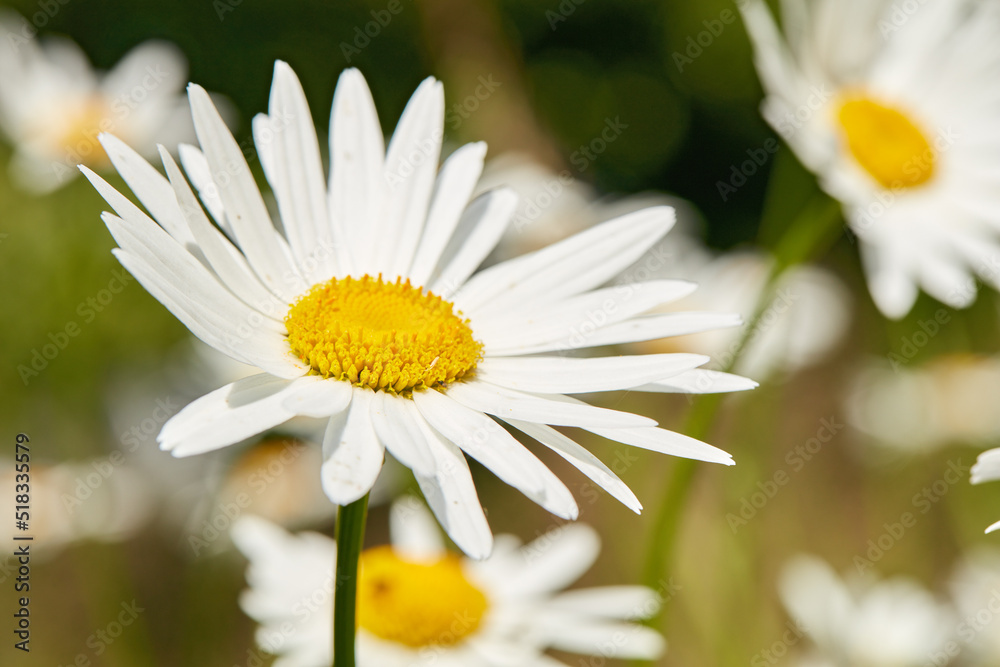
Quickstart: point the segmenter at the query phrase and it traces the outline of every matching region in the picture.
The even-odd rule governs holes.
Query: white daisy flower
[[[498,536],[496,552],[486,561],[471,561],[446,551],[433,520],[421,503],[411,498],[398,501],[390,510],[392,544],[370,548],[361,553],[358,586],[357,664],[361,667],[416,667],[423,664],[452,667],[553,667],[564,664],[544,654],[547,649],[620,659],[656,659],[666,647],[658,633],[633,622],[654,614],[661,602],[656,592],[640,586],[609,586],[558,593],[589,569],[599,553],[597,532],[583,524],[567,524],[524,546],[512,535]],[[330,664],[332,658],[333,574],[329,564],[335,561],[337,544],[331,539],[316,533],[291,534],[257,517],[244,517],[234,526],[233,540],[249,560],[248,588],[239,600],[244,611],[261,624],[256,633],[257,642],[265,651],[279,655],[276,667],[317,667]]]
[[[65,38],[49,37],[40,45],[34,38],[34,29],[20,15],[0,11],[0,128],[16,145],[10,174],[23,188],[40,193],[52,191],[77,175],[76,164],[83,163],[95,168],[110,166],[97,138],[101,132],[112,132],[144,150],[152,150],[156,141],[173,145],[194,135],[181,91],[187,78],[187,62],[175,45],[154,40],[135,47],[107,74],[95,72],[86,56],[74,42]]]
[[[891,16],[897,4],[882,0],[789,0],[782,3],[783,37],[763,0],[739,2],[755,51],[756,64],[766,95],[761,112],[807,167],[818,175],[823,188],[842,203],[849,227],[858,236],[872,297],[884,315],[898,319],[910,310],[920,289],[954,307],[966,307],[977,295],[971,273],[995,287],[1000,283],[997,231],[1000,226],[998,100],[994,83],[1000,67],[996,5],[960,0],[923,3],[904,20]]]
[[[983,446],[1000,438],[1000,414],[995,409],[995,388],[1000,385],[1000,358],[965,354],[946,354],[920,365],[904,366],[905,358],[901,355],[892,355],[888,364],[883,360],[871,363],[858,375],[847,398],[847,419],[852,426],[871,436],[877,444],[900,453],[924,453],[957,443]]]
[[[158,435],[161,447],[181,457],[221,448],[299,416],[328,419],[321,476],[326,494],[342,506],[364,497],[379,474],[385,451],[412,469],[440,522],[466,553],[479,558],[489,554],[492,539],[463,453],[475,458],[504,481],[559,517],[576,518],[578,506],[564,484],[493,417],[549,447],[636,512],[640,503],[606,465],[550,425],[578,427],[619,442],[664,453],[731,465],[731,456],[711,446],[660,428],[646,417],[587,404],[565,395],[626,389],[651,392],[734,391],[755,386],[744,378],[698,370],[709,357],[685,354],[577,358],[561,355],[564,351],[682,334],[738,324],[738,316],[710,313],[643,315],[650,309],[688,294],[695,286],[675,279],[601,288],[668,231],[674,218],[670,208],[652,208],[612,220],[540,251],[475,272],[500,237],[518,201],[503,188],[469,201],[487,149],[480,142],[457,149],[437,172],[444,114],[442,84],[428,78],[411,97],[387,150],[366,80],[354,69],[343,72],[334,97],[330,135],[331,166],[328,184],[306,99],[289,65],[276,63],[268,115],[257,115],[253,124],[257,153],[277,199],[278,217],[268,212],[243,153],[201,86],[188,87],[200,150],[182,145],[180,158],[220,231],[210,221],[170,155],[160,149],[169,181],[117,138],[104,134],[102,142],[116,168],[156,222],[86,167],[84,171],[116,212],[103,217],[120,247],[113,252],[130,272],[198,337],[220,351],[262,371],[204,396],[173,417]]]
[[[881,581],[859,577],[844,581],[823,561],[815,557],[799,556],[786,565],[779,583],[780,596],[791,617],[813,639],[819,654],[812,657],[816,664],[850,665],[861,667],[921,667],[927,663],[930,655],[942,651],[953,638],[956,620],[950,607],[937,601],[934,596],[915,581],[902,577]]]

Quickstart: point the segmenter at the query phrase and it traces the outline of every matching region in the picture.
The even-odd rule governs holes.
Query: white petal
[[[745,26],[752,39],[754,50],[754,60],[760,76],[768,91],[780,95],[787,100],[795,97],[794,90],[801,78],[785,43],[766,4],[760,0],[752,0],[738,6],[742,13]],[[828,7],[833,7],[835,3],[829,3]]]
[[[977,461],[972,467],[971,472],[971,484],[977,484],[1000,479],[1000,448],[993,448],[982,453],[978,456]]]
[[[49,157],[41,157],[22,148],[17,148],[7,168],[7,172],[14,183],[18,186],[35,195],[41,196],[52,192],[63,186],[72,178],[77,175],[71,166],[58,161],[54,161]]]
[[[189,292],[163,278],[161,269],[153,269],[141,259],[120,250],[112,252],[145,288],[167,307],[197,336],[220,351],[245,364],[256,367],[276,377],[291,379],[304,375],[310,369],[292,353],[286,338],[276,333],[249,325],[257,320],[252,316],[244,320],[229,318],[220,314],[226,310],[227,303],[199,300],[192,297]]]
[[[431,427],[488,468],[503,481],[512,486],[549,511],[564,518],[575,518],[578,510],[572,496],[561,481],[540,461],[492,419],[482,413],[466,407],[434,390],[413,393],[414,402]]]
[[[551,396],[537,396],[493,385],[477,380],[454,383],[448,387],[447,395],[470,408],[505,419],[509,418],[553,425],[604,428],[642,426],[655,426],[656,422],[648,418],[628,412],[597,407],[579,401],[569,402],[558,400]]]
[[[262,113],[258,113],[252,118],[251,127],[255,148],[267,182],[271,184],[276,196],[279,186],[275,184],[279,179],[277,162],[274,147],[274,132],[271,127],[271,121],[269,115]]]
[[[199,454],[226,446],[264,432],[296,416],[295,412],[286,407],[285,402],[302,391],[309,391],[315,381],[312,375],[287,381],[264,373],[236,381],[204,396],[187,406],[165,424],[158,437],[162,449],[170,451],[176,456]]]
[[[335,91],[330,124],[330,144],[331,166],[329,193],[329,208],[333,237],[338,249],[338,262],[342,272],[366,271],[371,264],[374,241],[383,240],[374,238],[374,221],[384,196],[385,182],[383,171],[385,149],[383,136],[372,97],[364,78],[356,69],[350,68],[341,74]]]
[[[527,638],[526,634],[516,633],[490,632],[485,630],[468,635],[465,641],[468,649],[460,652],[453,652],[450,656],[455,660],[441,667],[469,667],[470,665],[496,667],[544,667],[553,663],[538,662],[539,648],[537,643]],[[555,662],[557,666],[565,667],[565,663]],[[416,667],[413,663],[399,667]],[[429,663],[424,667],[430,667]]]
[[[137,87],[141,88],[145,94],[140,103],[148,104],[152,101],[162,101],[156,98],[171,97],[181,90],[187,80],[187,65],[185,57],[178,47],[170,43],[159,41],[148,41],[133,48],[123,56],[103,78],[100,85],[102,94],[109,100],[115,100],[123,107],[127,104],[134,104],[140,100],[136,92]],[[152,80],[152,85],[144,82]],[[136,109],[129,109],[134,113]]]
[[[231,338],[208,318],[203,316],[203,308],[189,299],[182,290],[163,278],[144,261],[119,249],[113,249],[112,253],[122,265],[149,293],[169,310],[193,335],[220,352],[242,363],[253,366],[254,362],[245,356],[246,351],[237,349],[238,346],[232,344]]]
[[[287,351],[287,362],[300,369],[302,364],[292,360],[290,349],[283,339],[286,334],[284,324],[273,319],[246,305],[219,283],[216,277],[200,262],[193,257],[172,238],[137,209],[125,209],[116,200],[114,205],[126,214],[128,218],[120,218],[108,213],[101,215],[103,220],[123,251],[140,259],[163,280],[183,292],[186,299],[194,303],[201,310],[207,310],[206,318],[238,343],[255,338],[270,341],[275,348]],[[95,176],[87,174],[98,185],[107,186]],[[112,190],[105,195],[117,194]]]
[[[655,660],[666,650],[666,643],[662,636],[650,628],[635,624],[579,621],[575,616],[570,616],[565,623],[548,623],[540,631],[546,639],[548,645],[555,649],[588,655],[598,655],[612,657],[621,660],[635,659],[642,660]]]
[[[540,493],[544,487],[541,477],[530,464],[521,465],[530,453],[514,440],[493,420],[481,413],[466,407],[433,390],[413,392],[413,399],[418,409],[429,425],[472,457],[480,461],[502,480],[513,486],[526,489],[531,494]]]
[[[573,590],[559,594],[550,600],[545,606],[575,613],[610,618],[633,620],[651,617],[660,607],[661,597],[653,590],[644,586],[604,586],[602,587]]]
[[[281,648],[292,653],[310,640],[317,629],[329,635],[332,621],[333,567],[336,557],[336,542],[320,534],[309,532],[292,535],[273,523],[251,515],[244,515],[235,522],[231,534],[234,544],[242,551],[249,561],[246,578],[250,587],[240,595],[240,605],[246,613],[262,624],[257,636],[269,634],[263,632],[272,622],[275,627],[289,621],[303,600],[316,599],[319,605],[309,604],[314,612],[305,617],[295,617],[296,632],[284,638],[291,640]],[[267,640],[263,645],[274,646],[273,642]]]
[[[178,148],[178,153],[186,174],[198,192],[200,198],[214,220],[231,240],[236,238],[226,218],[223,204],[218,192],[218,188],[212,179],[211,170],[205,157],[201,150],[194,146],[181,143]]]
[[[394,502],[390,509],[390,533],[393,549],[408,559],[420,561],[433,561],[439,558],[446,552],[435,520],[422,502],[412,496],[407,496]]]
[[[802,627],[807,628],[811,638],[821,647],[832,647],[840,645],[849,632],[848,628],[855,627],[858,608],[851,591],[827,563],[819,558],[798,554],[783,567],[778,584],[779,595],[790,616]]]
[[[485,194],[475,200],[464,213],[451,239],[441,254],[439,269],[432,278],[431,291],[447,299],[457,291],[496,246],[508,225],[517,207],[517,196],[511,189],[499,189]]]
[[[595,562],[600,550],[600,540],[595,530],[586,524],[575,523],[564,525],[545,534],[520,549],[519,556],[524,566],[504,583],[502,595],[506,598],[531,597],[563,589],[579,579]]]
[[[321,471],[322,484],[326,494],[336,504],[345,505],[360,499],[370,490],[382,466],[384,450],[374,430],[370,408],[374,391],[354,387],[349,410],[331,418],[324,437],[323,447],[324,461]]]
[[[226,286],[245,303],[262,312],[268,312],[275,316],[283,315],[287,305],[278,300],[260,281],[247,263],[245,258],[224,235],[214,228],[195,199],[194,195],[170,154],[161,146],[160,153],[177,201],[184,216],[187,227],[212,268]]]
[[[685,435],[653,427],[641,427],[639,428],[613,429],[586,429],[598,435],[619,442],[661,453],[692,459],[729,465],[734,465],[731,455],[717,448]]]
[[[422,420],[412,400],[390,395],[385,392],[376,392],[372,405],[372,415],[375,429],[379,439],[394,458],[407,467],[424,476],[433,476],[437,465],[425,432],[419,428],[418,422]]]
[[[621,390],[668,378],[706,363],[711,359],[703,355],[672,353],[609,357],[580,358],[566,357],[506,357],[485,359],[477,365],[476,374],[481,381],[521,391],[547,394],[560,393],[579,393]]]
[[[869,276],[869,288],[875,304],[884,315],[892,319],[899,319],[906,315],[912,308],[916,300],[918,293],[916,285],[910,278],[902,274],[891,274],[887,272],[874,276]]]
[[[115,219],[123,223],[135,240],[146,246],[146,249],[161,258],[169,257],[185,270],[197,272],[204,276],[211,276],[205,269],[200,254],[197,258],[179,241],[178,237],[191,237],[182,218],[174,223],[176,235],[170,233],[151,219],[135,204],[87,167],[81,165],[81,170],[101,196],[106,200],[120,217]],[[171,186],[150,165],[136,155],[161,182],[155,184],[147,183],[145,179],[152,176],[148,171],[138,169],[137,165],[131,165],[132,169],[126,168],[132,178],[146,194],[147,199],[160,199],[163,195],[157,186],[162,185]],[[175,214],[182,215],[174,200]],[[109,138],[109,143],[113,148],[114,144],[109,135],[103,135]],[[137,248],[123,248],[134,252]],[[182,225],[185,230],[175,228]],[[170,198],[174,199],[171,188]]]
[[[493,537],[478,497],[467,461],[460,450],[431,429],[421,417],[418,425],[425,432],[438,468],[433,476],[426,477],[415,473],[421,491],[444,530],[460,549],[472,558],[479,560],[487,557],[493,548]]]
[[[268,142],[276,163],[275,178],[271,179],[279,206],[282,221],[290,246],[303,270],[307,264],[319,264],[318,270],[312,273],[322,278],[332,277],[334,250],[327,206],[327,191],[316,133],[305,95],[298,79],[288,64],[279,60],[275,64],[269,109],[270,141],[264,136],[256,142],[259,148],[263,142]]]
[[[906,261],[898,251],[880,248],[863,248],[862,257],[871,295],[880,312],[893,319],[899,319],[909,312],[916,300],[918,293],[916,284],[905,268]]]
[[[546,425],[505,418],[505,421],[551,449],[631,510],[639,514],[642,508],[641,504],[634,494],[616,474],[588,450],[558,431]]]
[[[631,390],[661,393],[689,393],[693,394],[722,393],[751,390],[758,386],[757,382],[744,377],[718,371],[703,369],[694,369],[671,377],[667,379],[644,385],[633,387]]]
[[[481,141],[463,146],[457,150],[444,162],[437,180],[425,227],[407,275],[415,285],[427,285],[429,280],[471,197],[482,171],[487,145]]]
[[[431,77],[423,81],[409,100],[388,146],[385,164],[386,196],[374,231],[376,263],[372,269],[384,273],[388,281],[405,274],[410,265],[424,227],[438,166],[443,135],[444,109],[444,94],[442,84]]]
[[[520,663],[522,667],[565,667],[566,663],[544,654],[538,654],[540,655],[526,656],[524,660]]]
[[[303,386],[308,378],[313,380],[308,386],[308,390],[300,391],[289,395],[282,403],[283,407],[298,416],[317,418],[323,418],[340,413],[347,409],[351,401],[352,393],[352,388],[349,383],[311,375],[302,378]]]
[[[175,240],[136,209],[128,221],[107,213],[101,217],[123,249],[114,253],[144,285],[156,284],[159,294],[167,293],[173,307],[180,306],[184,314],[171,310],[197,335],[201,336],[207,326],[214,332],[215,338],[224,340],[222,351],[231,350],[236,359],[245,360],[280,377],[297,377],[307,368],[293,355],[284,337],[284,326],[249,307],[220,285],[215,277],[200,263],[178,245]],[[205,341],[218,348],[218,340]]]
[[[568,349],[585,346],[587,337],[606,326],[634,317],[653,308],[688,295],[697,287],[694,283],[674,280],[657,280],[644,283],[618,285],[593,291],[563,300],[557,304],[548,304],[540,308],[499,313],[491,317],[472,316],[472,325],[476,338],[483,343],[488,355],[493,356],[519,354],[519,350],[539,345]]]
[[[243,154],[204,89],[192,83],[189,87],[189,95],[196,131],[225,209],[226,216],[242,251],[257,274],[267,287],[284,300],[291,301],[308,287],[295,268],[278,249],[279,236],[271,221],[262,197]]]
[[[474,276],[455,296],[456,306],[463,312],[482,314],[531,303],[546,303],[600,286],[635,261],[670,229],[674,222],[674,210],[668,207],[652,207],[605,222],[541,250],[491,267]]]
[[[976,291],[967,287],[975,284],[967,270],[951,258],[938,257],[936,253],[929,253],[921,259],[919,267],[920,281],[925,291],[936,299],[954,308],[959,309],[967,307],[975,300]]]
[[[172,188],[167,180],[141,156],[114,135],[104,133],[100,135],[100,141],[116,170],[139,200],[165,230],[181,244],[190,248],[195,245],[195,240],[187,225]]]
[[[560,341],[529,346],[518,353],[525,354],[638,342],[738,326],[743,322],[739,314],[698,312],[677,312],[673,313],[647,315],[609,325],[582,336],[571,338],[567,341]]]
[[[334,540],[316,533],[301,533],[293,535],[274,523],[253,515],[248,514],[241,517],[234,523],[231,533],[234,543],[248,558],[250,565],[247,575],[248,581],[254,588],[265,587],[280,587],[292,580],[308,580],[310,577],[290,577],[287,568],[290,560],[297,560],[311,570],[310,575],[326,572],[336,554],[336,544]],[[319,581],[312,581],[313,585],[321,584],[324,577]],[[299,575],[304,574],[295,570],[293,574]]]

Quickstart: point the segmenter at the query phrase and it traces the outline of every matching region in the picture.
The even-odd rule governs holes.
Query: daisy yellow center
[[[360,557],[357,610],[358,626],[381,638],[413,647],[455,645],[478,628],[488,608],[486,596],[464,577],[459,557],[451,554],[430,563],[407,561],[387,546],[365,550]]]
[[[291,307],[285,319],[289,343],[293,351],[317,373],[324,377],[347,381],[357,386],[397,393],[445,385],[461,378],[474,369],[481,356],[482,345],[474,339],[467,321],[458,316],[452,303],[401,280],[390,283],[367,275],[359,279],[348,277],[318,284],[298,299]]]
[[[934,176],[936,154],[927,137],[913,120],[900,110],[863,97],[847,100],[840,108],[838,117],[850,152],[860,165],[884,188],[914,187],[924,184]]]

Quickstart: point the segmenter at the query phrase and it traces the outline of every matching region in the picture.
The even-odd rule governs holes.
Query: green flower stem
[[[774,251],[775,262],[768,280],[768,288],[773,288],[781,274],[789,268],[821,255],[829,249],[840,236],[842,229],[839,202],[823,194],[817,194],[808,203],[780,240]],[[770,301],[769,289],[765,289],[761,296],[764,301],[758,304],[757,316],[763,313]]]
[[[358,564],[363,542],[369,496],[367,494],[359,500],[344,506],[339,506],[336,530],[337,551],[334,602],[333,652],[334,658],[333,664],[337,667],[355,667],[355,647]]]
[[[840,204],[821,193],[809,200],[795,220],[789,225],[774,251],[775,259],[754,311],[728,361],[721,370],[728,372],[735,366],[755,334],[760,321],[770,306],[777,282],[786,270],[826,250],[840,235]],[[688,459],[678,459],[674,464],[672,475],[653,520],[651,537],[643,569],[643,583],[655,591],[665,569],[673,562],[686,499],[689,494],[699,462]],[[710,394],[698,398],[681,432],[703,441],[708,436],[723,398],[722,394]],[[646,620],[647,625],[665,630],[664,609],[660,608],[657,614]],[[643,661],[633,663],[639,666]]]

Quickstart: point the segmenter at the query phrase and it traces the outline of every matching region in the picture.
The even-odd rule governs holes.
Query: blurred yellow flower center
[[[289,342],[293,351],[318,374],[364,387],[396,393],[429,388],[449,383],[461,378],[474,369],[481,356],[482,345],[474,339],[468,323],[456,314],[452,303],[401,280],[391,283],[367,275],[359,279],[348,277],[316,285],[292,305],[285,319]]]
[[[839,118],[850,152],[862,167],[884,188],[916,187],[930,180],[934,174],[936,154],[927,137],[909,117],[899,110],[865,98],[854,98],[846,102],[840,107]]]
[[[463,576],[460,558],[450,554],[430,563],[407,561],[395,553],[391,547],[383,546],[364,551],[360,557],[357,612],[359,626],[380,638],[413,647],[439,645],[448,646],[456,644],[478,628],[488,608],[486,596]]]
[[[103,169],[110,166],[109,158],[98,140],[99,133],[113,130],[111,109],[102,99],[96,98],[86,103],[68,118],[58,139],[59,148],[64,151],[68,162],[85,164],[96,169]]]
[[[314,449],[297,440],[285,438],[267,438],[247,450],[235,462],[225,478],[221,493],[221,499],[227,502],[234,501],[238,502],[241,495],[246,494],[253,498],[255,514],[277,522],[297,519],[303,515],[311,515],[315,509],[315,486],[304,481],[298,472],[304,470],[313,462]]]

